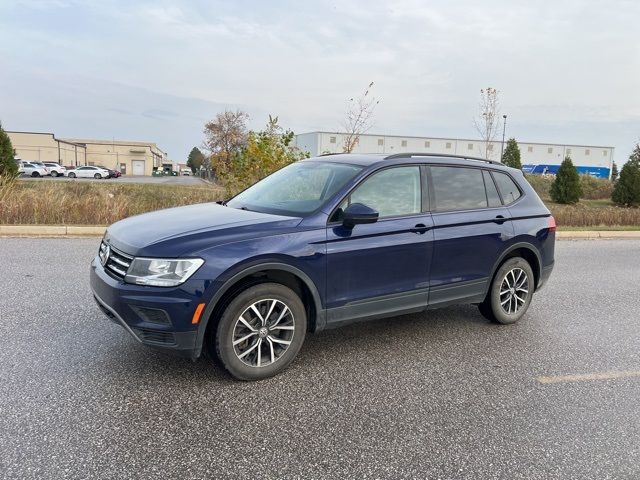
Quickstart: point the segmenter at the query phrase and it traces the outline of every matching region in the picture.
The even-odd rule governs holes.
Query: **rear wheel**
[[[53,177],[57,177],[59,175],[58,172],[56,172],[55,170],[51,172],[51,176]]]
[[[512,324],[519,320],[526,312],[531,302],[535,286],[535,278],[531,267],[527,261],[520,257],[513,257],[504,262],[496,272],[486,299],[478,307],[482,315],[488,319],[503,324]]]
[[[101,174],[97,173],[94,176],[94,178],[99,180],[100,179],[102,178]]]
[[[303,344],[307,328],[306,311],[302,302],[296,293],[287,287],[274,283],[266,283],[253,286],[240,293],[228,304],[221,317],[210,345],[214,345],[218,357],[230,374],[241,380],[258,380],[270,377],[283,371],[293,360]]]
[[[39,177],[40,175],[37,171],[33,171],[35,172],[32,172],[32,177]]]

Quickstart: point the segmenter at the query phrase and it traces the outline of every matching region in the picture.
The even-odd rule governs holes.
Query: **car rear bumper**
[[[542,269],[536,290],[537,291],[541,289],[547,282],[552,272],[554,267],[555,261],[552,262],[552,263],[546,266]]]
[[[107,274],[99,263],[94,259],[91,264],[90,275],[90,284],[94,299],[105,316],[115,323],[121,326],[138,342],[149,347],[177,354],[184,357],[193,358],[195,351],[197,325],[190,326],[189,318],[199,301],[179,290],[178,295],[173,291],[173,295],[165,297],[159,296],[157,289],[125,284]]]

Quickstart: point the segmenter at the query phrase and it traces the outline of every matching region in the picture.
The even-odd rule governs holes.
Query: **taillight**
[[[548,220],[548,228],[549,232],[555,232],[557,227],[555,219],[553,216],[550,216]]]

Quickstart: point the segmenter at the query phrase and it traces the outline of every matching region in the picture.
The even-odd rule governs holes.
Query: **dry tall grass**
[[[173,185],[116,183],[118,181],[90,182],[56,182],[44,180],[4,180],[0,177],[0,224],[94,225],[108,225],[126,217],[164,208],[220,200],[223,196],[223,189],[213,186],[198,187]],[[615,207],[609,200],[582,200],[578,205],[562,205],[546,202],[554,215],[560,228],[575,227],[605,227],[634,226],[640,228],[640,209]],[[541,194],[544,200],[544,185]],[[541,181],[548,184],[548,178]]]
[[[198,203],[216,201],[222,199],[222,191],[219,187],[203,185],[199,187],[172,185],[117,183],[117,180],[101,182],[57,182],[42,180],[0,181],[0,224],[97,225],[108,225],[126,217],[159,209]]]

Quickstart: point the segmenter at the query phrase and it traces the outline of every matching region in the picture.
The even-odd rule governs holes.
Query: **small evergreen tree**
[[[630,156],[628,160],[621,169],[619,177],[615,185],[612,195],[613,202],[622,206],[640,206],[640,144],[637,144],[633,152]]]
[[[2,128],[0,123],[0,176],[13,176],[17,175],[18,167],[14,159],[14,150],[8,135]]]
[[[615,183],[618,178],[619,174],[618,170],[617,165],[614,160],[613,164],[612,162],[611,177],[611,182]]]
[[[570,204],[577,203],[582,193],[579,175],[569,156],[567,156],[562,163],[551,186],[550,195],[553,201],[557,203]]]
[[[518,169],[522,169],[520,150],[515,138],[510,138],[507,143],[502,158],[502,163],[507,166]]]
[[[200,168],[203,164],[205,157],[198,147],[194,147],[190,152],[186,163],[188,167],[192,170],[192,173],[195,173],[200,170]]]

